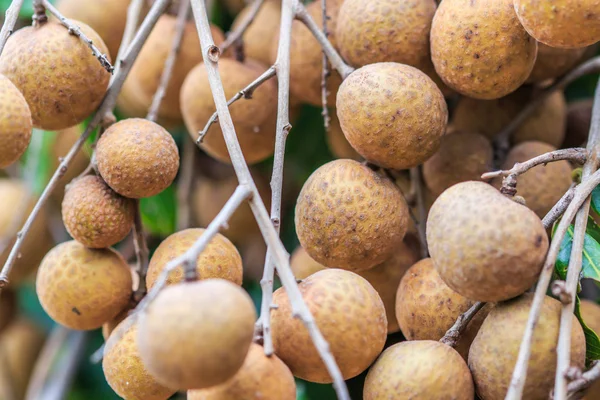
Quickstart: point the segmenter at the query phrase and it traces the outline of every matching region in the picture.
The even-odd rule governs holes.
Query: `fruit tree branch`
[[[197,150],[189,135],[186,134],[184,138],[183,149],[183,153],[181,159],[181,165],[180,174],[177,185],[177,231],[188,228],[190,224],[191,213],[190,210],[190,193],[193,183],[194,167],[195,157]]]
[[[600,361],[595,361],[590,369],[582,374],[579,378],[569,383],[567,388],[569,397],[567,398],[570,399],[580,398],[581,392],[590,387],[592,384],[600,379]]]
[[[427,212],[425,208],[424,199],[422,175],[420,167],[415,167],[410,169],[411,187],[411,194],[414,190],[414,197],[416,201],[418,216],[418,218],[415,218],[415,222],[421,246],[421,256],[424,258],[428,257],[428,251],[425,228],[426,224]]]
[[[327,79],[330,75],[329,66],[327,55],[323,49],[322,64],[321,89],[322,97],[322,113],[324,124],[326,132],[329,128],[330,120],[329,111],[327,105],[328,92],[327,87]],[[322,16],[322,32],[327,39],[329,37],[329,33],[327,29],[327,21],[329,18],[327,15],[327,5],[326,0],[321,0]]]
[[[4,23],[0,32],[0,54],[1,54],[7,41],[9,37],[13,31],[21,9],[23,4],[24,0],[13,0],[10,5],[6,11],[5,16]]]
[[[263,4],[265,0],[254,0],[251,6],[250,10],[245,16],[243,20],[238,27],[234,30],[228,33],[225,41],[221,44],[220,49],[221,53],[225,53],[228,48],[240,39],[255,19]]]
[[[127,13],[126,24],[117,56],[114,61],[115,63],[115,71],[111,78],[111,84],[118,75],[121,63],[120,60],[122,60],[127,52],[129,46],[137,31],[141,14],[144,7],[144,0],[132,0],[128,8]]]
[[[147,292],[146,283],[146,277],[149,261],[149,252],[143,228],[141,216],[140,201],[136,199],[135,206],[134,224],[132,232],[136,258],[136,271],[139,278],[139,282],[133,296],[135,301],[139,302]]]
[[[554,223],[564,212],[574,197],[576,185],[573,183],[569,189],[545,216],[542,221],[544,228],[549,229]]]
[[[477,302],[464,313],[459,316],[454,324],[445,334],[439,341],[454,348],[456,345],[462,334],[466,329],[469,323],[476,314],[484,307],[486,303],[482,302]]]

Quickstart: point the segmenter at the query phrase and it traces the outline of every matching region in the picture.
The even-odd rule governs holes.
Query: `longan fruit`
[[[539,41],[551,47],[564,48],[578,48],[588,46],[600,41],[600,18],[598,18],[598,2],[594,0],[557,0],[550,3],[536,0],[514,0],[514,8],[520,22],[530,35]]]
[[[353,148],[346,138],[339,122],[336,112],[330,112],[330,124],[329,128],[326,132],[326,138],[329,150],[335,158],[350,159],[358,161],[362,161],[362,158],[358,152]]]
[[[271,65],[271,51],[273,35],[279,32],[281,13],[281,1],[265,1],[261,6],[253,21],[242,36],[243,45],[243,49],[245,57],[255,60],[264,65]],[[232,24],[231,31],[235,31],[243,23],[254,6],[250,3],[238,14]]]
[[[314,172],[305,183],[298,197],[295,212],[295,226],[300,243],[310,256],[318,262],[328,267],[358,271],[371,268],[390,258],[404,237],[408,224],[408,208],[400,191],[389,179],[380,176],[369,168],[353,160],[342,159],[330,162],[322,166]]]
[[[471,300],[490,302],[505,300],[519,295],[532,286],[539,274],[548,248],[548,238],[545,228],[537,215],[526,207],[506,197],[490,185],[482,182],[469,181],[454,185],[441,194],[431,207],[427,221],[426,230],[428,247],[436,269],[443,281],[454,291]]]
[[[52,153],[51,168],[53,172],[58,168],[61,160],[67,155],[71,148],[80,137],[83,132],[83,123],[69,128],[62,130],[56,132],[55,140],[52,146]],[[60,205],[64,197],[66,187],[70,182],[83,173],[90,163],[90,157],[85,149],[81,149],[75,156],[62,178],[58,181],[57,186],[52,193],[52,198],[56,203]]]
[[[163,386],[148,372],[141,359],[140,350],[138,343],[138,315],[131,315],[118,325],[112,335],[106,341],[102,363],[102,367],[106,381],[113,390],[121,397],[128,400],[166,400],[174,394],[176,390]]]
[[[224,235],[218,234],[209,242],[207,247],[199,254],[196,264],[196,270],[199,279],[205,279],[218,278],[227,280],[241,286],[243,270],[241,257],[235,246]],[[148,289],[152,288],[166,266],[168,262],[185,253],[204,233],[206,229],[198,228],[190,228],[175,233],[166,238],[155,251],[150,261],[146,277],[146,282]],[[170,273],[166,284],[174,284],[184,281],[184,269],[180,267]]]
[[[99,139],[96,148],[96,158],[100,175],[111,188],[120,195],[131,198],[141,198],[148,197],[158,194],[171,185],[177,174],[179,166],[179,155],[177,147],[171,134],[159,125],[151,121],[137,118],[122,120],[109,127]]]
[[[123,240],[130,232],[134,222],[135,210],[135,202],[116,193],[99,177],[94,175],[88,175],[73,181],[68,187],[62,205],[62,216],[65,227],[72,237],[87,247],[94,248],[102,248],[109,247]]]
[[[560,148],[584,147],[587,142],[591,124],[591,118],[593,103],[593,99],[586,99],[569,103],[567,110],[567,125],[565,137],[563,142]]]
[[[19,29],[9,37],[0,60],[0,72],[8,78],[21,91],[29,106],[34,127],[47,130],[65,129],[84,121],[101,103],[109,83],[110,74],[94,56],[87,45],[78,37],[70,34],[68,30],[57,22],[50,21],[36,26],[30,26]],[[77,25],[104,55],[109,51],[101,38],[92,28],[78,21],[71,21]]]
[[[379,62],[395,62],[409,65],[421,69],[429,56],[429,36],[432,20],[437,6],[434,0],[345,0],[340,8],[336,32],[337,45],[343,58],[353,66],[358,67]]]
[[[466,96],[481,99],[493,99],[502,97],[514,91],[525,82],[533,69],[537,52],[537,43],[520,24],[513,6],[513,0],[444,0],[439,6],[433,19],[430,38],[432,61],[439,76],[451,88]]]
[[[129,316],[129,314],[133,307],[134,302],[129,303],[122,311],[109,321],[103,324],[102,329],[102,334],[105,341],[109,338],[112,333],[119,325],[123,321]],[[135,287],[135,283],[133,286]]]
[[[313,316],[320,331],[329,344],[330,350],[344,378],[349,379],[356,376],[365,370],[382,351],[387,336],[387,322],[383,302],[373,287],[363,278],[353,272],[336,269],[326,269],[309,276],[298,285],[304,301]],[[273,295],[273,304],[278,306],[271,311],[272,338],[276,354],[286,363],[296,377],[312,382],[331,384],[332,380],[303,323],[293,316],[290,301],[284,288],[279,288]]]
[[[0,168],[5,168],[18,160],[23,154],[27,148],[30,142],[32,133],[32,119],[29,107],[25,99],[17,87],[7,78],[0,73]]]
[[[256,400],[296,400],[296,387],[294,378],[288,367],[274,354],[269,357],[265,355],[263,347],[253,343],[241,368],[233,378],[223,384],[202,390],[192,390],[188,392],[188,400],[229,400],[233,399]]]
[[[9,287],[2,289],[0,297],[0,333],[12,322],[17,312],[17,297],[15,292]]]
[[[129,268],[122,256],[112,249],[89,249],[75,241],[68,241],[55,246],[44,258],[38,272],[36,282],[36,291],[42,307],[53,320],[69,328],[79,330],[88,330],[97,329],[117,315],[129,302],[132,292],[132,280]]]
[[[397,343],[385,350],[368,372],[364,385],[363,396],[364,400],[383,400],[387,399],[410,400],[472,400],[474,396],[474,389],[472,377],[467,364],[455,350],[444,344],[430,340],[422,340]]]
[[[394,63],[378,63],[365,66],[355,71],[346,78],[340,87],[337,98],[337,114],[342,129],[351,146],[368,161],[384,168],[405,169],[421,164],[436,152],[440,145],[441,138],[445,131],[448,118],[448,111],[443,95],[435,84],[427,75],[415,68],[406,65]]]
[[[243,365],[252,341],[256,312],[251,299],[243,289],[228,281],[220,279],[209,279],[193,282],[188,282],[169,286],[162,290],[157,297],[140,317],[138,333],[138,343],[143,364],[159,383],[179,390],[188,389],[203,389],[224,383],[235,375]]]
[[[529,315],[534,294],[527,293],[519,297],[496,305],[489,313],[471,346],[468,363],[472,373],[477,393],[482,399],[491,400],[504,399],[508,389]],[[560,323],[561,303],[549,296],[545,296],[538,321],[534,329],[531,349],[523,395],[523,399],[534,400],[547,399],[553,387],[556,367],[556,350]],[[585,340],[583,331],[578,321],[574,320],[571,333],[571,366],[583,368],[585,359]]]
[[[581,59],[587,48],[569,49],[551,47],[539,42],[537,57],[532,71],[527,80],[528,83],[540,83],[550,79],[554,79],[563,75],[572,69]]]

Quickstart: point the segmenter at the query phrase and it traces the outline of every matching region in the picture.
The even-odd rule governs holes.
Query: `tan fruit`
[[[444,282],[452,289],[468,299],[489,302],[505,300],[517,296],[532,286],[537,278],[548,249],[548,237],[540,219],[529,209],[504,196],[497,190],[487,183],[469,181],[457,184],[448,189],[437,198],[429,213],[426,230],[428,247],[437,271]]]
[[[242,367],[232,379],[223,384],[211,388],[200,390],[193,390],[188,392],[188,400],[230,400],[234,399],[245,400],[296,400],[296,387],[294,378],[288,367],[275,355],[269,357],[265,356],[263,346],[252,344]]]
[[[474,388],[471,374],[465,362],[455,350],[448,346],[435,341],[425,340],[398,343],[385,350],[367,374],[363,394],[364,400],[383,400],[387,399],[408,400],[472,400],[474,396]]]
[[[437,196],[450,187],[457,183],[473,180],[481,180],[481,175],[491,169],[493,160],[493,150],[490,141],[482,135],[475,133],[457,131],[444,135],[442,139],[440,149],[423,164],[423,177],[426,184],[433,194]]]
[[[295,226],[300,243],[316,261],[328,267],[358,271],[371,268],[390,258],[404,237],[408,224],[408,209],[400,191],[390,180],[379,175],[366,166],[352,160],[336,160],[322,166],[311,175],[304,185],[297,200],[295,216]]]
[[[362,158],[347,140],[341,127],[336,112],[330,112],[330,124],[329,128],[326,132],[326,139],[330,152],[337,158],[353,159],[361,162]]]
[[[23,154],[30,143],[32,131],[32,119],[28,104],[19,90],[9,79],[0,74],[0,168],[4,168],[16,162]]]
[[[315,273],[327,268],[310,257],[304,248],[300,246],[298,246],[291,255],[290,260],[290,265],[296,279],[299,280],[303,280],[307,278]]]
[[[533,298],[532,294],[528,293],[515,299],[498,304],[490,311],[472,345],[469,354],[469,366],[473,375],[477,393],[483,399],[489,400],[504,399],[518,355],[521,341],[525,330]],[[546,295],[541,311],[539,320],[534,330],[530,357],[522,399],[535,400],[547,399],[553,387],[556,367],[556,350],[560,321],[561,303]],[[580,324],[575,320],[572,327],[571,354],[571,367],[583,368],[585,359],[585,338]]]
[[[41,304],[44,309],[52,319],[61,324],[72,329],[89,330],[98,328],[116,316],[128,304],[132,291],[132,280],[129,268],[119,253],[111,249],[89,249],[75,241],[70,241],[59,244],[46,255],[40,266],[36,281],[36,291]]]
[[[554,79],[563,75],[573,68],[581,60],[586,48],[572,49],[557,48],[548,46],[540,42],[538,45],[538,52],[536,61],[533,69],[527,80],[528,83],[540,83],[550,79]]]
[[[433,63],[438,74],[445,83],[453,89],[466,96],[482,99],[496,99],[511,93],[524,83],[533,69],[537,52],[537,42],[527,34],[519,22],[513,6],[513,0],[446,0],[439,5],[433,20],[431,32],[431,50]],[[509,38],[500,42],[497,37]]]
[[[159,85],[166,60],[171,49],[176,30],[177,17],[169,15],[161,16],[137,58],[129,75],[133,86],[137,88],[140,97],[147,110],[150,106],[155,93]],[[180,91],[188,73],[203,60],[198,36],[195,25],[192,21],[186,23],[181,45],[167,89],[159,110],[159,116],[170,119],[181,119]],[[211,25],[211,32],[217,46],[225,39],[219,27]],[[218,63],[221,68],[224,59]]]
[[[3,361],[0,364],[0,398],[5,399],[24,399],[30,378],[37,360],[38,355],[43,346],[45,337],[43,331],[30,320],[23,318],[19,318],[10,325],[0,338],[0,359]]]
[[[572,170],[571,166],[567,160],[561,160],[543,165],[539,165],[518,176],[517,194],[525,199],[527,207],[534,211],[540,218],[544,217],[560,199],[569,188],[572,182],[571,174]],[[511,149],[507,157],[502,166],[503,169],[511,169],[516,163],[526,161],[542,154],[556,150],[556,148],[545,143],[539,142],[524,142]],[[502,183],[499,178],[493,182],[496,187],[501,187]]]
[[[93,175],[87,175],[72,182],[68,187],[62,205],[62,216],[65,227],[72,237],[87,247],[94,248],[102,248],[109,247],[123,240],[129,233],[133,225],[135,212],[135,202],[116,193],[99,177]]]
[[[123,196],[131,198],[141,198],[148,197],[158,194],[171,185],[177,174],[179,166],[179,156],[177,147],[170,133],[159,125],[148,120],[134,118],[119,121],[106,130],[99,140],[96,147],[96,158],[100,175],[113,190]]]
[[[440,145],[441,137],[445,131],[448,118],[448,111],[443,95],[433,81],[425,74],[413,67],[395,63],[375,63],[358,69],[345,79],[340,87],[337,98],[337,115],[344,134],[353,148],[368,161],[385,168],[404,169],[421,164],[436,152]]]
[[[127,17],[127,12],[130,0],[86,0],[82,1],[78,0],[61,0],[57,2],[56,6],[59,11],[70,19],[74,19],[82,22],[94,29],[103,40],[107,47],[110,55],[116,58],[125,28]]]
[[[591,123],[591,118],[593,102],[591,98],[570,103],[569,102],[567,114],[567,127],[564,141],[560,147],[562,148],[579,147],[584,147],[587,141]]]
[[[8,288],[4,288],[1,293],[0,300],[0,333],[12,322],[16,314],[17,310],[17,300],[16,293],[12,289]]]
[[[557,0],[550,3],[537,0],[514,0],[514,8],[521,23],[528,33],[541,42],[549,46],[561,48],[578,48],[590,45],[600,41],[600,18],[598,18],[598,2],[594,0],[580,0],[576,1],[564,0]]]
[[[429,34],[433,17],[437,6],[434,0],[373,0],[366,2],[362,0],[346,0],[340,9],[336,33],[337,44],[341,54],[347,62],[356,67],[360,67],[377,62],[395,62],[409,65],[421,69],[429,56]]]
[[[233,283],[220,279],[210,279],[194,282],[188,282],[166,287],[148,307],[146,312],[141,316],[138,337],[143,363],[151,374],[161,383],[167,386],[179,389],[202,389],[221,384],[235,375],[242,366],[252,341],[256,313],[251,299],[245,291]]]
[[[266,66],[271,65],[271,51],[273,35],[279,32],[279,28],[281,16],[281,2],[277,1],[265,1],[262,5],[259,11],[256,15],[252,23],[246,30],[242,36],[244,53],[245,57],[255,60]],[[238,14],[231,27],[231,31],[238,29],[248,16],[254,6],[250,3]]]
[[[196,268],[199,279],[205,279],[218,278],[230,281],[238,285],[242,284],[243,271],[241,258],[235,246],[223,235],[217,234],[209,243],[203,252],[197,257]],[[206,229],[198,228],[193,228],[177,232],[166,238],[155,251],[150,261],[146,278],[147,288],[152,288],[168,262],[185,253],[204,233]],[[166,284],[172,284],[182,282],[184,278],[184,270],[180,267],[170,273]]]
[[[331,352],[345,380],[351,378],[366,370],[383,349],[387,332],[387,322],[383,302],[373,287],[363,278],[352,272],[336,269],[326,269],[310,276],[299,284],[299,289],[306,304],[313,316],[320,331],[329,344]],[[311,382],[324,383],[331,383],[332,379],[313,344],[309,334],[302,322],[293,316],[289,299],[284,288],[280,288],[273,294],[273,302],[278,307],[271,312],[272,336],[276,353],[290,368],[294,376]]]
[[[82,122],[96,109],[104,97],[111,75],[94,56],[86,44],[76,36],[69,34],[68,30],[57,22],[46,22],[37,27],[24,27],[11,35],[0,58],[0,72],[10,79],[21,92],[29,105],[34,126],[41,129],[52,130],[64,129]],[[73,21],[104,54],[108,52],[105,44],[95,31],[88,26],[78,21]]]
[[[599,333],[600,331],[600,306],[596,303],[589,300],[581,300],[580,309],[581,315],[584,321],[594,332]],[[586,390],[585,395],[585,399],[590,400],[600,398],[600,381],[597,381],[592,384],[592,386]]]
[[[114,391],[121,397],[128,400],[166,400],[174,394],[175,390],[166,387],[157,382],[155,378],[148,372],[141,359],[140,351],[138,343],[138,315],[132,315],[118,325],[113,335],[106,341],[102,363],[103,372],[107,382]]]
[[[55,171],[59,166],[61,160],[66,156],[73,145],[79,138],[83,131],[83,124],[81,124],[56,132],[55,140],[52,149],[52,156],[51,165],[52,171]],[[57,204],[61,204],[64,196],[66,185],[70,183],[73,179],[77,177],[87,168],[90,163],[90,158],[88,153],[84,147],[76,155],[62,178],[58,182],[57,187],[52,193],[53,199]]]
[[[451,123],[456,129],[468,132],[476,132],[482,134],[491,140],[517,116],[520,112],[531,100],[533,94],[531,88],[522,88],[511,95],[491,101],[477,100],[464,97],[457,103]],[[511,137],[512,143],[519,143],[532,140],[541,141],[557,147],[562,143],[565,135],[566,113],[566,101],[562,92],[557,91],[546,99],[516,130]]]

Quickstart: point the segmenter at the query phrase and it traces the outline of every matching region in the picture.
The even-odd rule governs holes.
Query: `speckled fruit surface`
[[[26,150],[30,142],[32,133],[32,121],[30,109],[24,97],[14,84],[7,78],[0,74],[0,168],[4,168],[16,162]]]

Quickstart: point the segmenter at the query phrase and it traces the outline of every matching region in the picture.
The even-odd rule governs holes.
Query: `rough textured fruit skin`
[[[53,320],[71,329],[84,330],[89,330],[98,328],[114,317],[128,304],[132,291],[132,280],[128,265],[118,253],[111,249],[89,249],[74,240],[60,244],[53,248],[44,258],[40,266],[36,281],[36,291],[41,304],[44,309]]]
[[[536,166],[518,177],[517,194],[525,199],[527,207],[534,211],[542,219],[547,213],[569,188],[572,182],[572,167],[568,161],[562,160],[543,165]],[[503,169],[510,169],[518,162],[523,162],[542,154],[556,150],[556,148],[545,143],[539,142],[523,142],[510,150],[505,161],[502,166]],[[501,187],[502,183],[500,179],[494,181],[495,187]]]
[[[363,393],[364,400],[385,400],[389,399],[406,400],[472,400],[474,396],[474,388],[471,374],[465,362],[457,352],[447,345],[432,340],[423,340],[398,343],[386,349],[371,368],[366,378]]]
[[[241,286],[243,273],[242,261],[239,252],[229,239],[218,233],[199,256],[196,263],[196,269],[199,279],[205,279],[218,278],[227,280]],[[166,238],[157,248],[150,261],[146,278],[147,288],[152,288],[168,262],[186,252],[206,231],[202,228],[190,228],[173,234]],[[169,274],[167,285],[184,281],[184,268],[178,268]]]
[[[87,247],[94,248],[102,248],[109,247],[123,240],[131,230],[134,221],[135,209],[135,202],[116,193],[99,177],[93,175],[88,175],[74,181],[68,187],[62,205],[62,214],[65,227],[72,237]]]
[[[481,180],[481,175],[491,170],[493,159],[493,150],[490,141],[485,137],[476,133],[458,131],[443,135],[439,150],[423,164],[423,177],[427,186],[435,196],[457,183],[473,180]]]
[[[468,363],[472,373],[478,395],[483,399],[489,400],[504,399],[518,355],[521,340],[524,333],[533,297],[528,293],[515,299],[497,304],[489,313],[471,346]],[[556,365],[556,349],[559,330],[561,303],[546,295],[541,311],[539,320],[534,330],[530,358],[522,399],[537,400],[547,399],[553,387]],[[582,328],[575,318],[572,325],[571,353],[571,366],[583,368],[585,357],[585,340]]]
[[[57,132],[54,143],[52,147],[52,165],[51,170],[55,170],[59,167],[60,160],[66,156],[73,145],[81,135],[83,131],[83,125],[81,124]],[[63,177],[58,181],[56,189],[51,194],[54,201],[60,206],[64,197],[65,189],[68,184],[85,170],[90,163],[90,159],[89,155],[84,148],[77,153]]]
[[[476,132],[482,134],[491,140],[516,117],[526,104],[531,101],[533,94],[531,89],[525,87],[505,97],[491,101],[471,99],[466,97],[461,98],[457,104],[450,124],[457,129],[469,132]],[[532,140],[545,142],[557,147],[561,144],[565,136],[566,114],[566,101],[562,92],[557,91],[546,99],[511,135],[511,142],[514,144]]]
[[[596,332],[600,332],[600,306],[597,304],[589,300],[582,299],[580,305],[580,311],[584,321],[590,328]],[[596,381],[591,387],[586,390],[585,395],[585,399],[590,400],[600,398],[600,382]]]
[[[242,37],[245,57],[255,60],[266,66],[271,65],[271,52],[273,33],[279,32],[279,28],[281,16],[281,2],[275,1],[265,1],[262,5],[259,11],[256,15],[251,25],[247,28]],[[231,30],[238,29],[252,9],[252,4],[245,7],[237,16],[232,25]]]
[[[326,138],[329,150],[335,158],[352,159],[360,162],[363,158],[358,153],[351,145],[346,138],[342,129],[336,113],[330,113],[330,125],[326,132]]]
[[[439,196],[430,209],[426,230],[429,251],[440,276],[449,287],[460,294],[472,300],[490,302],[504,300],[517,296],[529,288],[536,280],[545,258],[548,247],[548,237],[539,217],[532,211],[508,198],[486,183],[469,181],[452,186]]]
[[[172,45],[176,30],[176,16],[163,15],[157,22],[135,62],[129,75],[133,85],[139,90],[140,97],[147,110],[159,85],[165,63]],[[176,59],[174,69],[168,84],[165,96],[159,110],[159,115],[166,118],[180,120],[182,117],[180,101],[180,91],[188,73],[196,66],[203,61],[200,44],[195,24],[189,20],[186,24],[179,54]],[[211,25],[211,31],[215,42],[218,46],[224,39],[224,35],[218,27]],[[219,61],[220,70],[224,60],[224,58]]]
[[[287,366],[275,355],[269,357],[265,356],[263,347],[253,343],[250,347],[246,358],[242,367],[232,379],[221,385],[201,390],[192,390],[188,392],[188,400],[229,400],[233,399],[248,400],[296,400],[296,385],[292,374]]]
[[[584,148],[588,138],[591,122],[591,116],[593,103],[592,99],[586,99],[569,103],[567,113],[567,127],[564,141],[560,147],[562,148],[579,147],[583,146]]]
[[[600,41],[600,20],[599,16],[600,4],[597,0],[580,0],[576,1],[562,0],[549,1],[533,0],[514,0],[514,8],[521,23],[528,33],[537,40],[549,46],[560,48],[578,48],[587,46]]]
[[[17,312],[17,300],[15,292],[9,288],[4,288],[1,295],[0,300],[0,333],[11,323],[13,319]]]
[[[359,67],[378,62],[395,62],[410,65],[420,69],[425,64],[429,54],[429,34],[433,17],[437,6],[435,0],[373,0],[366,2],[362,0],[345,0],[339,12],[336,34],[337,45],[343,58],[354,67]]]
[[[437,73],[448,86],[466,96],[482,99],[495,99],[511,93],[524,83],[533,69],[537,51],[537,42],[527,34],[519,22],[513,6],[513,0],[446,0],[439,5],[433,20],[430,39],[432,59]]]
[[[21,92],[26,100],[31,111],[33,126],[48,130],[64,129],[80,123],[98,107],[107,89],[110,75],[93,55],[87,45],[77,37],[68,33],[67,29],[57,22],[50,21],[37,27],[24,27],[11,35],[0,58],[0,72],[10,79]],[[109,52],[99,35],[88,26],[78,21],[73,21],[104,54]]]
[[[141,318],[138,333],[138,341],[143,363],[151,374],[161,383],[167,386],[179,389],[202,389],[223,383],[235,375],[242,366],[252,341],[256,312],[251,299],[243,289],[231,282],[220,279],[211,279],[169,286],[163,289]]]
[[[96,147],[96,158],[100,175],[113,190],[123,196],[131,198],[141,198],[148,197],[158,194],[171,185],[177,174],[179,166],[179,156],[177,147],[170,133],[159,125],[148,120],[135,118],[118,121],[106,130],[99,140]]]
[[[537,58],[532,71],[526,83],[540,83],[549,79],[557,78],[565,74],[575,66],[582,57],[586,49],[585,48],[573,49],[568,49],[551,47],[539,42],[538,49]]]
[[[390,258],[404,237],[408,224],[408,209],[400,190],[388,179],[380,176],[369,168],[353,160],[335,160],[322,166],[314,172],[304,184],[297,201],[295,215],[295,226],[300,243],[316,261],[328,267],[358,271],[370,268]]]
[[[331,352],[345,380],[351,378],[366,370],[383,349],[387,332],[387,322],[383,302],[373,287],[363,278],[352,272],[336,269],[326,269],[309,276],[299,284],[299,289],[306,304],[313,316],[320,331],[329,344]],[[312,342],[309,334],[301,321],[293,317],[290,302],[284,288],[280,288],[273,294],[273,303],[279,307],[271,311],[272,336],[276,354],[286,363],[296,377],[312,382],[323,383],[332,383],[331,378]]]
[[[124,399],[131,400],[165,400],[175,393],[174,389],[168,388],[158,383],[145,367],[141,359],[138,341],[138,323],[137,316],[132,315],[118,325],[114,332],[106,342],[102,363],[102,367],[106,381],[117,394]]]
[[[18,160],[25,151],[30,143],[32,131],[32,121],[30,109],[24,97],[14,84],[5,76],[0,75],[0,168],[5,168]]]
[[[337,97],[337,114],[342,129],[351,146],[367,160],[384,168],[401,169],[410,168],[422,163],[435,153],[439,147],[441,138],[445,131],[448,118],[448,112],[445,100],[437,85],[424,73],[412,67],[396,63],[377,63],[365,66],[353,72],[341,85]]]

